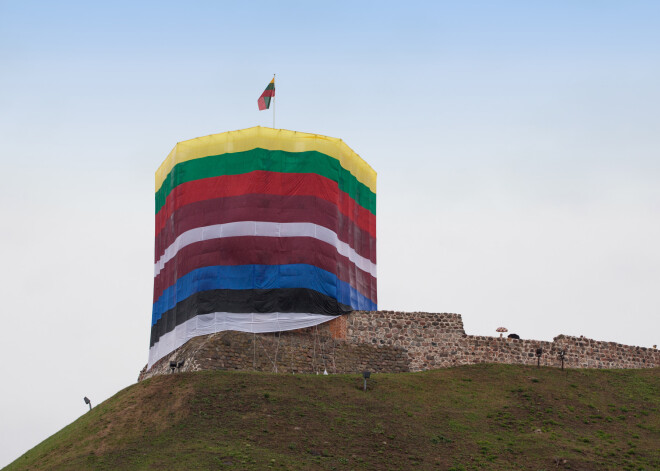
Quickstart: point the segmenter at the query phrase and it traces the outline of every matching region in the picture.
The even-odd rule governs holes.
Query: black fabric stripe
[[[228,289],[214,290],[199,292],[178,303],[175,307],[165,312],[151,329],[150,347],[154,345],[162,335],[172,331],[177,326],[198,315],[219,312],[242,313],[248,315],[252,313],[289,312],[295,312],[330,315],[334,316],[351,312],[353,309],[349,306],[339,303],[336,299],[313,290],[304,288],[281,288],[271,289],[232,290]]]

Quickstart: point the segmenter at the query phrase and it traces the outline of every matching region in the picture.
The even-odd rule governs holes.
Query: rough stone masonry
[[[386,311],[355,311],[325,324],[305,329],[275,333],[257,334],[228,331],[193,338],[170,355],[160,360],[148,371],[144,368],[140,373],[138,380],[173,371],[170,366],[171,362],[183,364],[177,371],[220,370],[248,370],[287,373],[360,373],[366,370],[374,372],[398,372],[417,371],[480,363],[537,364],[536,349],[542,349],[540,364],[546,366],[561,366],[559,351],[565,351],[564,362],[566,368],[647,368],[660,367],[660,349],[639,347],[564,335],[556,336],[552,342],[534,340],[466,335],[460,314]]]

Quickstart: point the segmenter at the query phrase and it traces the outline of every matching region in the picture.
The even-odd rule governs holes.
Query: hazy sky
[[[643,346],[660,345],[660,3],[652,1],[344,2],[105,2],[41,2],[0,0],[0,139],[3,182],[0,188],[1,326],[0,467],[86,412],[85,394],[96,404],[135,381],[148,356],[153,275],[154,171],[178,140],[257,125],[272,126],[272,113],[257,111],[257,98],[276,72],[276,127],[340,137],[378,171],[379,308],[462,313],[467,333],[493,335],[500,324],[526,338],[549,340],[562,333]]]

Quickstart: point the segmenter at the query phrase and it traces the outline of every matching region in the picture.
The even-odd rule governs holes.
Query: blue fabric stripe
[[[194,270],[177,280],[176,284],[167,288],[153,305],[152,316],[152,326],[160,319],[163,313],[174,307],[176,303],[185,299],[195,293],[215,289],[266,289],[289,288],[305,288],[314,290],[338,300],[342,304],[348,305],[357,310],[376,310],[378,306],[374,302],[360,293],[348,283],[338,279],[336,275],[312,265],[304,264],[288,264],[286,265],[259,265],[215,266],[205,267]]]

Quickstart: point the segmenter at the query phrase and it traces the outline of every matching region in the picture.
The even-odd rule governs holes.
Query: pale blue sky
[[[635,1],[483,2],[111,2],[41,2],[0,0],[0,136],[3,183],[0,187],[0,256],[3,260],[0,358],[6,359],[0,405],[0,467],[85,412],[84,394],[97,403],[133,382],[147,360],[153,268],[153,172],[178,140],[257,125],[271,126],[272,113],[258,111],[256,101],[273,74],[277,72],[277,127],[341,137],[378,171],[379,304],[381,308],[462,313],[468,333],[491,335],[502,324],[524,337],[547,340],[562,333],[646,346],[660,343],[660,184],[660,3]]]

